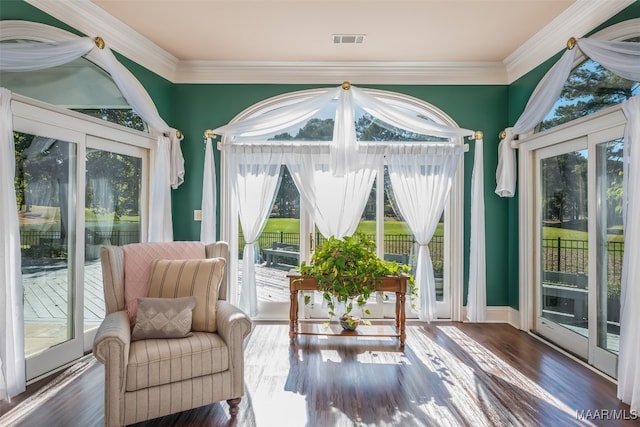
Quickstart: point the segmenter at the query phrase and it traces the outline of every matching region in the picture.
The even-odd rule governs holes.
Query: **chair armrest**
[[[107,315],[100,326],[96,334],[93,344],[93,350],[94,356],[110,370],[112,374],[116,374],[121,380],[121,384],[124,384],[125,373],[127,368],[131,334],[129,319],[126,311],[122,310]]]
[[[252,329],[252,322],[248,315],[239,308],[224,300],[218,300],[216,311],[216,321],[218,333],[228,345],[230,349],[236,348],[238,345],[241,350],[245,338],[248,336]]]
[[[129,319],[126,311],[120,310],[107,315],[97,331],[93,344],[93,353],[98,360],[105,365],[105,425],[122,425],[124,417],[121,412],[121,405],[126,383],[126,372],[128,363],[131,334]]]

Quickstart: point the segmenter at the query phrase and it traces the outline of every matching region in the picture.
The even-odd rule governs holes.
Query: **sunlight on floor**
[[[520,372],[512,367],[507,363],[463,332],[459,328],[451,326],[441,326],[437,328],[444,333],[463,349],[483,371],[487,375],[498,378],[512,385],[525,393],[543,401],[570,416],[575,416],[575,408],[571,408],[561,402],[537,384],[529,379]],[[482,393],[482,384],[486,383],[479,379],[474,380],[478,383],[477,392]]]

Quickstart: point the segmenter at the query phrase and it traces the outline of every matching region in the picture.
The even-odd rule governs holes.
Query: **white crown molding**
[[[503,61],[505,66],[509,85],[566,47],[567,40],[571,37],[580,38],[625,8],[635,2],[635,0],[609,0],[605,1],[595,0],[577,0],[575,3],[517,49]]]
[[[24,0],[28,3],[88,36],[94,37],[99,36],[105,40],[107,46],[142,66],[173,82],[175,73],[179,60],[125,24],[115,18],[88,0]]]
[[[176,73],[176,83],[231,83],[320,84],[339,84],[344,81],[350,81],[359,84],[506,84],[507,77],[504,65],[499,62],[318,62],[241,62],[219,61],[186,61],[179,64]]]

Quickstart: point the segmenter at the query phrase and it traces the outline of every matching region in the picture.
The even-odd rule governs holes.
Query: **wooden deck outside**
[[[24,314],[26,354],[30,354],[65,340],[68,333],[67,321],[70,310],[68,280],[68,270],[65,262],[52,262],[46,265],[27,267],[23,270]],[[105,313],[100,260],[86,262],[84,270],[84,314],[85,330],[100,325]],[[257,293],[259,301],[278,302],[289,302],[289,297],[287,271],[256,265]],[[240,270],[238,278],[243,277]]]

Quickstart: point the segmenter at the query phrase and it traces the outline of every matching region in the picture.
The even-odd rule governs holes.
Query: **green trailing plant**
[[[299,268],[301,275],[314,278],[318,281],[318,289],[323,295],[323,299],[327,301],[330,318],[335,316],[336,304],[344,303],[346,308],[345,316],[352,312],[354,302],[360,309],[363,315],[370,315],[370,311],[365,308],[368,299],[375,290],[376,283],[383,277],[404,275],[408,276],[409,292],[410,296],[416,296],[416,291],[414,277],[409,273],[410,266],[392,261],[387,261],[377,257],[375,242],[362,233],[357,233],[352,236],[339,239],[332,236],[325,241],[320,249],[313,254],[309,263],[303,262]],[[309,302],[309,298],[305,298],[305,303]]]

